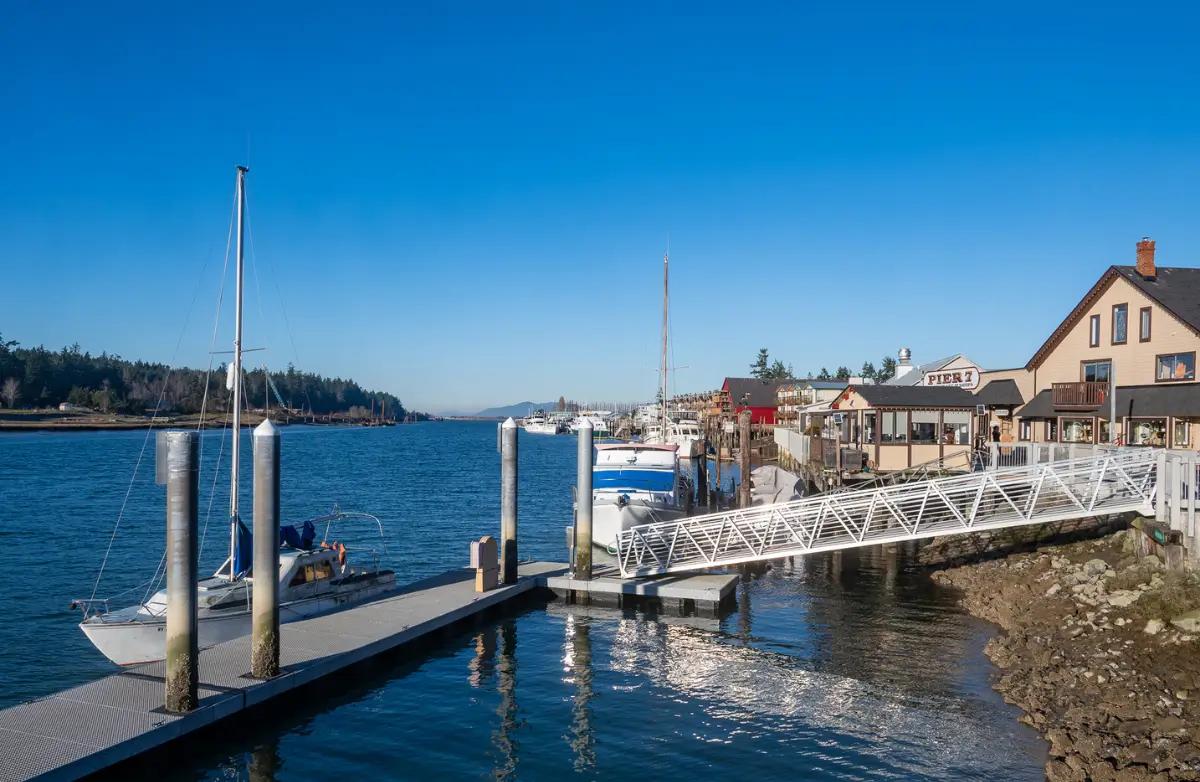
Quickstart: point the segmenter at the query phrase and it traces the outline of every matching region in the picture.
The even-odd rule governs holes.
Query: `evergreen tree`
[[[822,367],[818,374],[816,379],[826,381],[833,379],[826,367]]]
[[[791,373],[789,367],[785,366],[781,360],[775,360],[771,366],[766,376],[766,377],[776,379],[786,379],[791,377]]]
[[[876,375],[876,380],[881,383],[895,376],[896,368],[896,363],[895,359],[889,356],[885,356],[881,361],[881,365]]]
[[[860,371],[862,377],[867,380],[871,381],[875,381],[877,372],[872,362],[866,361],[863,365]]]
[[[763,348],[759,350],[758,357],[754,363],[750,365],[751,376],[756,378],[763,379],[771,377],[771,369],[769,360],[768,349]]]
[[[851,376],[850,370],[844,366],[839,366],[837,370],[836,369],[835,379],[842,381],[848,380]]]

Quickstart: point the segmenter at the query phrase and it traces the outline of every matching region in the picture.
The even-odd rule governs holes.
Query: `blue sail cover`
[[[234,579],[239,578],[250,572],[253,564],[253,546],[252,533],[239,518],[233,558]],[[282,525],[279,529],[279,545],[299,549],[310,549],[314,541],[316,533],[314,523],[310,520],[303,523],[302,529],[298,530],[295,525]]]
[[[667,470],[632,469],[599,469],[593,471],[593,489],[623,489],[662,492],[669,492],[675,489],[675,472]]]

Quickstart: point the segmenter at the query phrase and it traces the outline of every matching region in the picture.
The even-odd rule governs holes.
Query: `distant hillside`
[[[552,410],[557,406],[557,402],[535,403],[526,401],[506,406],[489,408],[475,413],[474,417],[485,418],[505,418],[512,417],[517,418],[527,416],[531,410],[541,409]]]

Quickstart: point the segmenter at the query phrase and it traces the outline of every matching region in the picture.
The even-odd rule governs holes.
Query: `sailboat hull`
[[[113,615],[93,618],[81,623],[80,628],[94,645],[112,662],[124,666],[155,662],[165,658],[165,617],[138,612],[131,618],[118,619]],[[358,583],[355,589],[344,591],[332,591],[306,599],[286,602],[280,605],[280,622],[286,623],[343,609],[377,597],[395,589],[394,573],[382,572]],[[252,612],[248,609],[222,609],[217,616],[203,611],[198,618],[198,647],[203,649],[250,634],[252,627]]]

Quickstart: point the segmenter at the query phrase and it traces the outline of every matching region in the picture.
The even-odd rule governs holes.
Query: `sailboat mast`
[[[249,168],[237,165],[237,225],[236,248],[236,282],[234,356],[231,368],[232,380],[233,427],[230,502],[230,580],[234,579],[234,557],[236,548],[239,517],[239,481],[241,422],[241,402],[242,380],[241,368],[242,354],[242,330],[244,253],[245,176]]]
[[[663,444],[667,442],[668,428],[667,396],[668,346],[668,265],[669,253],[664,253],[663,317],[662,330],[662,347],[661,366],[662,422],[661,435]]]

